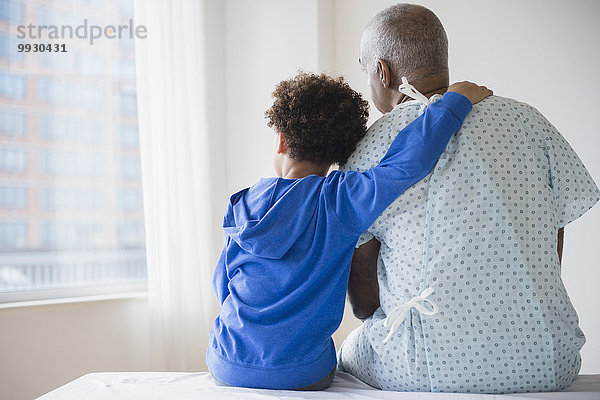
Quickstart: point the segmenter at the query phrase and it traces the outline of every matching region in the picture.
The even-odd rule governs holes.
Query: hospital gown
[[[412,391],[498,393],[559,390],[569,385],[580,370],[580,351],[585,339],[560,276],[560,265],[557,253],[557,231],[589,210],[599,199],[598,189],[577,155],[552,125],[534,107],[506,98],[493,96],[475,105],[461,129],[452,139],[431,174],[405,192],[384,212],[361,238],[357,246],[374,237],[381,242],[377,271],[381,307],[346,339],[339,354],[339,368],[354,375],[370,385],[387,390]],[[416,100],[400,105],[377,121],[369,130],[343,169],[363,171],[377,163],[397,133],[424,111],[425,106]],[[435,291],[428,297],[441,308],[436,315],[425,315],[412,307],[386,344],[382,343],[390,331],[383,321],[395,307],[418,295],[428,287]]]

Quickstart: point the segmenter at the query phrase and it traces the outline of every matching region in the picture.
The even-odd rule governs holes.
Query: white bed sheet
[[[39,400],[163,400],[167,399],[186,400],[214,400],[237,399],[251,400],[292,399],[351,399],[422,400],[426,399],[439,400],[508,400],[523,399],[600,400],[600,375],[580,375],[566,391],[558,392],[500,395],[441,393],[386,392],[374,389],[345,372],[338,373],[331,387],[323,392],[305,392],[238,388],[217,386],[209,373],[135,372],[124,372],[122,373],[94,373],[83,376],[37,399]]]

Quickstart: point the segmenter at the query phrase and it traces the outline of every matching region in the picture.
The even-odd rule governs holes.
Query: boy
[[[369,105],[341,79],[333,79],[323,75],[301,73],[292,79],[280,83],[273,92],[274,104],[266,113],[268,125],[276,129],[274,165],[278,178],[262,178],[258,183],[233,195],[224,218],[225,245],[216,267],[213,284],[222,309],[212,328],[207,353],[207,365],[217,380],[228,385],[258,388],[312,390],[322,390],[329,386],[335,374],[336,354],[331,336],[341,323],[351,259],[357,239],[397,196],[429,173],[454,132],[458,130],[473,104],[492,94],[489,90],[471,83],[453,84],[443,98],[430,106],[424,114],[400,132],[379,165],[363,173],[334,171],[326,175],[332,164],[345,162],[365,133]]]

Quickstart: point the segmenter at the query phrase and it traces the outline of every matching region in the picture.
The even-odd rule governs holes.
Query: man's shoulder
[[[498,96],[491,96],[472,106],[473,110],[466,118],[463,127],[485,122],[486,125],[495,127],[495,129],[507,129],[506,123],[519,125],[520,131],[524,135],[532,135],[543,141],[549,136],[558,137],[560,134],[538,109],[527,103],[510,98]]]
[[[401,130],[421,115],[426,110],[426,106],[416,101],[411,101],[397,106],[391,111],[383,115],[370,126],[365,136],[359,143],[357,148],[367,147],[375,141],[391,143],[400,130]],[[473,112],[469,115],[472,117],[479,113],[489,111],[494,112],[501,111],[507,114],[514,114],[515,116],[532,117],[543,117],[541,113],[534,107],[527,103],[507,97],[497,96],[493,95],[474,105]],[[439,100],[442,96],[436,96],[435,101]]]
[[[506,97],[493,95],[481,101],[473,106],[473,112],[469,115],[472,116],[483,111],[500,111],[511,114],[526,116],[543,116],[536,108],[529,104],[521,101]]]
[[[410,101],[397,106],[391,111],[383,115],[370,126],[365,135],[358,143],[355,150],[341,170],[351,170],[364,171],[378,164],[398,133],[400,131],[417,118],[426,110],[426,106],[416,101]],[[489,120],[499,124],[502,118],[509,119],[534,126],[547,125],[547,121],[536,108],[524,102],[510,98],[498,96],[491,96],[474,105],[473,110],[467,117],[466,122],[477,120]],[[440,96],[434,99],[439,100]]]
[[[411,101],[406,103],[400,104],[391,111],[383,115],[372,124],[368,129],[365,135],[358,143],[355,150],[341,170],[354,170],[363,171],[378,164],[385,154],[396,136],[401,130],[417,118],[425,111],[426,107],[422,104],[415,101]]]
[[[394,131],[397,133],[396,129],[400,126],[401,129],[420,116],[426,109],[425,105],[416,101],[408,101],[410,102],[399,104],[389,112],[383,115],[371,125],[367,131],[367,135],[372,135],[377,132],[382,131]]]

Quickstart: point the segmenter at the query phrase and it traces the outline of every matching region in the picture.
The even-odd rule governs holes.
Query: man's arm
[[[381,243],[374,238],[354,250],[348,284],[348,298],[350,302],[354,316],[359,319],[363,320],[369,317],[380,307],[379,292],[379,287],[377,277],[377,262]],[[564,228],[558,229],[557,246],[557,250],[560,264],[562,260],[564,237]]]
[[[372,239],[355,250],[353,256],[348,284],[348,298],[352,307],[353,313],[358,319],[363,320],[371,316],[380,307],[379,293],[379,289],[377,277],[377,263],[380,246],[380,242],[376,239]]]
[[[559,263],[562,264],[563,245],[564,241],[564,228],[560,228],[558,231],[558,237],[557,250],[559,259]]]

